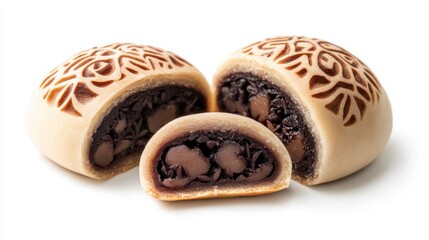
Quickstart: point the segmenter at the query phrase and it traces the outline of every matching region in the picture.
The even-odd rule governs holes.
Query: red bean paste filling
[[[281,140],[288,150],[292,160],[294,176],[303,179],[311,178],[314,174],[314,168],[316,152],[314,137],[296,104],[289,95],[273,84],[251,73],[239,72],[225,77],[220,86],[220,91],[217,97],[218,105],[222,111],[238,114],[252,118],[260,122],[270,129]]]
[[[215,131],[198,131],[174,140],[161,149],[158,155],[157,162],[154,167],[156,172],[155,177],[160,186],[169,189],[188,189],[215,186],[241,184],[248,184],[258,182],[268,181],[277,175],[276,162],[273,155],[268,149],[258,142],[251,138],[235,132]]]
[[[134,93],[121,102],[112,109],[103,120],[92,137],[92,141],[89,152],[90,160],[91,164],[99,168],[107,168],[123,156],[142,152],[149,139],[152,137],[155,132],[168,122],[178,117],[190,114],[206,111],[206,105],[204,97],[201,93],[196,90],[182,86],[175,85],[158,87]]]

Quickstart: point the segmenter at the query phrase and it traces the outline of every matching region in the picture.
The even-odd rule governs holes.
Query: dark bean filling
[[[153,134],[164,125],[175,118],[186,115],[206,111],[206,105],[204,97],[200,92],[193,89],[182,86],[162,86],[132,94],[112,109],[103,120],[92,137],[92,141],[89,152],[90,160],[93,166],[103,168],[107,168],[113,163],[122,157],[133,153],[142,152],[146,144]]]
[[[159,182],[159,186],[170,189],[187,189],[216,186],[252,183],[266,181],[275,177],[277,173],[276,164],[273,154],[264,146],[253,139],[239,133],[219,131],[199,131],[176,139],[168,144],[158,152],[157,162],[154,167],[155,173],[155,182]]]
[[[273,84],[255,75],[248,73],[240,72],[227,76],[221,83],[219,93],[217,97],[218,105],[222,111],[234,113],[253,118],[266,126],[279,137],[289,151],[293,164],[293,172],[294,176],[303,179],[311,178],[314,173],[314,168],[316,151],[314,138],[309,128],[304,120],[303,115],[289,95]]]

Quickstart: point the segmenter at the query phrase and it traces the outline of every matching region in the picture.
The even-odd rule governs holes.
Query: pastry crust
[[[335,180],[351,174],[368,165],[378,156],[386,144],[391,133],[392,125],[392,116],[390,103],[386,93],[369,68],[357,58],[345,50],[333,44],[321,40],[295,36],[287,37],[270,38],[250,45],[233,53],[218,69],[214,77],[213,92],[213,102],[217,102],[221,82],[228,76],[234,73],[249,72],[276,85],[294,100],[303,114],[315,138],[317,155],[314,176],[309,179],[303,179],[293,176],[294,179],[308,185],[313,185]]]
[[[291,161],[287,150],[278,138],[261,124],[251,119],[228,113],[203,113],[186,116],[176,119],[167,124],[154,135],[148,143],[141,157],[139,170],[142,187],[151,195],[156,198],[167,201],[225,197],[250,196],[272,193],[288,187],[291,174]],[[194,132],[201,131],[217,131],[233,131],[244,135],[256,140],[271,151],[278,164],[278,173],[273,180],[239,186],[231,186],[223,185],[203,190],[193,189],[189,189],[179,192],[167,191],[163,191],[156,187],[154,172],[154,164],[161,149],[173,140]]]
[[[79,53],[53,70],[42,82],[31,98],[27,119],[27,130],[32,141],[44,155],[58,164],[70,170],[95,179],[107,179],[126,171],[138,165],[140,153],[129,155],[114,163],[106,169],[94,167],[89,161],[89,149],[93,134],[107,113],[117,104],[133,93],[160,86],[173,85],[178,85],[192,88],[202,93],[206,100],[206,106],[210,109],[210,91],[208,83],[204,77],[197,69],[180,57],[174,54],[155,47],[140,45],[118,43],[102,47],[93,48]]]

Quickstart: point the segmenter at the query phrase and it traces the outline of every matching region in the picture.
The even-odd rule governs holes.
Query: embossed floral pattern
[[[87,103],[97,96],[106,88],[118,81],[125,81],[129,78],[136,75],[143,75],[149,71],[164,69],[171,69],[179,67],[190,66],[188,62],[174,54],[155,47],[150,46],[136,45],[127,43],[125,44],[113,44],[102,47],[97,47],[78,53],[74,57],[51,71],[51,72],[42,82],[40,87],[43,91],[43,98],[49,105],[54,106],[67,113],[77,116],[83,116],[78,108]]]
[[[345,50],[335,45],[325,41],[293,36],[295,37],[283,37],[271,38],[251,44],[240,51],[245,54],[259,56],[268,58],[279,65],[286,70],[294,72],[298,77],[308,82],[308,87],[312,93],[312,97],[326,101],[326,109],[341,117],[345,126],[350,126],[356,123],[358,119],[362,120],[367,109],[367,104],[374,104],[379,101],[381,91],[381,87],[376,78],[369,68],[357,58]]]

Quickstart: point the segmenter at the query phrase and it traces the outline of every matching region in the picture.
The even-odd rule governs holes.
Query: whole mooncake
[[[178,117],[189,114],[207,111],[209,106],[209,85],[199,71],[184,59],[173,53],[151,46],[118,43],[102,47],[96,47],[79,53],[52,70],[40,84],[31,100],[27,122],[29,135],[34,144],[50,159],[69,170],[97,179],[106,179],[137,166],[143,149],[152,135],[166,123]]]
[[[305,184],[312,185],[335,180],[348,175],[368,165],[378,156],[387,142],[392,128],[392,118],[391,107],[385,91],[371,70],[361,61],[343,48],[322,40],[295,36],[271,38],[254,43],[235,52],[220,66],[214,78],[214,97],[218,110],[242,115],[255,119],[267,127],[284,143],[290,154],[293,164],[293,178]]]

